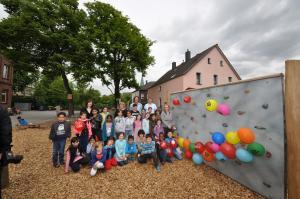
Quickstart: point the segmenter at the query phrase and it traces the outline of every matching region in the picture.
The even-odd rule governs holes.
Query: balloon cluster
[[[187,104],[191,102],[191,97],[187,95],[183,97],[184,104],[185,103]],[[172,102],[173,102],[173,105],[177,106],[181,105],[179,98],[174,98]]]
[[[228,106],[230,105],[224,104],[220,104],[214,99],[210,99],[205,102],[205,107],[207,111],[211,112],[216,111],[220,114],[224,116],[226,116],[230,115],[231,111],[230,107]]]
[[[177,141],[179,146],[185,150],[185,157],[188,159],[192,159],[195,164],[199,165],[203,163],[203,161],[212,162],[216,160],[221,161],[225,161],[229,159],[237,159],[242,162],[249,163],[253,161],[253,156],[263,156],[266,151],[263,145],[255,142],[255,133],[249,128],[241,128],[234,132],[232,131],[225,134],[218,132],[214,132],[211,137],[211,141],[207,141],[205,144],[200,141],[193,143],[188,139],[184,139],[183,137],[178,137]]]

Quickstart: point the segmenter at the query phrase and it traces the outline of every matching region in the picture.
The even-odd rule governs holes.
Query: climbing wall
[[[244,81],[237,83],[207,88],[175,93],[171,94],[172,108],[177,130],[180,137],[186,138],[194,142],[200,141],[204,143],[208,141],[212,141],[212,135],[216,132],[222,133],[225,137],[228,132],[236,132],[241,128],[249,128],[255,133],[255,142],[261,144],[265,150],[262,156],[257,156],[253,155],[253,160],[247,162],[241,161],[237,158],[222,160],[217,160],[206,163],[220,172],[268,198],[284,198],[285,194],[285,155],[284,112],[283,89],[283,75],[279,75]],[[207,107],[207,100],[215,100],[209,102],[216,102],[224,105],[230,110],[225,110],[226,113],[222,114],[216,110],[209,111]],[[240,142],[233,145],[237,150],[239,148],[247,150],[248,145],[244,143]]]

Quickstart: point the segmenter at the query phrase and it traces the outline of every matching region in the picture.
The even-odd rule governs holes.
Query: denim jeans
[[[64,151],[65,147],[66,139],[60,139],[62,140],[57,140],[53,141],[53,149],[52,158],[53,164],[62,164],[60,165],[64,164]]]

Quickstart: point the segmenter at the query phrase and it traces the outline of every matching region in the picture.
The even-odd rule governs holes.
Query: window
[[[211,58],[208,58],[208,64],[211,64]]]
[[[141,97],[140,97],[142,101],[144,98],[144,93],[141,93]]]
[[[9,69],[8,65],[5,64],[3,65],[2,76],[3,79],[8,79],[8,75]]]
[[[228,81],[231,82],[232,82],[232,77],[228,77]]]
[[[218,83],[218,75],[214,75],[214,85],[217,85]]]
[[[220,64],[221,68],[223,65],[223,61],[221,59]]]
[[[196,81],[198,85],[201,85],[201,73],[196,73]]]
[[[2,104],[6,104],[7,102],[8,90],[3,90],[1,93],[1,102]]]
[[[160,96],[159,100],[160,108],[162,107],[162,100]]]
[[[161,85],[159,88],[159,91],[161,91]]]

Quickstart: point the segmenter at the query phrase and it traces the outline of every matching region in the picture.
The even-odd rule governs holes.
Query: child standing
[[[169,148],[169,150],[173,150],[174,157],[179,160],[182,160],[182,156],[179,148],[175,147],[176,148],[172,148],[170,145],[171,145],[171,142],[177,143],[176,142],[175,138],[173,138],[173,134],[170,130],[167,134],[167,138],[165,139],[167,144]],[[172,162],[172,159],[171,160]]]
[[[111,115],[108,115],[106,118],[106,120],[103,125],[102,130],[102,138],[105,144],[107,143],[107,138],[112,136],[113,138],[115,135],[115,125],[113,121],[113,119]]]
[[[110,113],[108,111],[108,107],[103,107],[101,114],[102,118],[102,125],[101,123],[102,127],[104,123],[106,119],[106,118]]]
[[[137,104],[133,104],[133,107],[131,113],[132,111],[132,116],[137,117],[137,115],[141,114],[140,113],[137,109]]]
[[[160,134],[159,132],[159,137],[156,143],[157,154],[162,165],[166,162],[167,157],[167,153],[166,149],[167,145],[165,141],[164,135],[165,134],[161,132]],[[165,146],[163,145],[164,143],[165,145]]]
[[[115,117],[114,123],[115,121],[115,132],[117,137],[118,137],[120,132],[123,132],[124,134],[125,130],[125,117],[124,119],[123,113],[120,109],[117,113],[118,115],[119,116]]]
[[[88,119],[87,118],[87,113],[83,111],[83,112],[80,113],[80,118],[75,122],[74,127],[75,125],[74,131],[76,136],[78,137],[80,144],[82,147],[85,153],[86,153],[86,149],[88,144],[89,137],[93,136],[92,135],[91,125]]]
[[[134,141],[134,137],[131,135],[128,136],[128,141],[126,145],[126,151],[125,149],[126,157],[127,157],[129,161],[134,161],[135,159],[135,157],[137,153],[137,146],[135,142]]]
[[[146,112],[145,117],[142,121],[142,127],[145,132],[146,135],[150,133],[150,124],[149,119],[150,115],[151,114],[147,113]]]
[[[124,132],[120,132],[119,137],[115,144],[116,151],[116,155],[115,155],[117,162],[119,166],[123,166],[127,164],[128,163],[127,160],[125,151],[126,149],[126,140],[124,139],[125,135],[124,137]]]
[[[154,128],[154,133],[155,139],[158,139],[160,133],[162,132],[164,135],[164,129],[162,125],[162,122],[159,118],[156,122],[156,124]]]
[[[155,114],[150,114],[149,123],[149,127],[150,135],[151,133],[153,140],[155,136],[154,133],[154,128],[156,124],[156,119]]]
[[[125,134],[127,138],[129,135],[133,135],[133,128],[135,119],[136,118],[131,115],[131,111],[127,111],[127,117],[125,119]]]
[[[114,140],[115,140],[114,137],[110,136],[107,141],[107,145],[104,148],[106,155],[105,166],[105,170],[109,170],[113,167],[111,166],[117,166],[117,162],[115,158],[114,157],[116,150],[115,151]]]
[[[155,143],[156,142],[152,141],[151,135],[148,134],[146,137],[146,142],[142,143],[141,142],[141,147],[140,154],[138,158],[138,162],[142,164],[147,163],[148,158],[149,159],[152,159],[155,167],[158,172],[160,171],[160,166],[158,162],[157,154],[155,148]]]
[[[72,172],[78,172],[80,169],[81,165],[84,165],[88,163],[88,161],[86,157],[82,148],[79,143],[79,139],[77,137],[73,137],[71,140],[71,143],[66,152],[66,158],[65,171],[66,173],[69,172],[69,168],[70,168],[74,171]]]
[[[49,135],[49,139],[53,142],[53,149],[52,158],[53,166],[55,167],[59,167],[60,165],[64,165],[64,154],[66,139],[71,136],[71,128],[70,123],[66,121],[66,113],[62,112],[61,112],[57,114],[57,120],[56,122],[52,124],[51,130]]]
[[[138,131],[143,128],[142,127],[141,115],[137,115],[137,116],[134,123],[134,137],[136,141],[138,136]]]
[[[92,157],[91,160],[92,168],[90,174],[91,176],[95,176],[98,170],[104,168],[104,165],[106,157],[106,152],[107,151],[103,150],[103,146],[102,142],[98,142],[95,146],[95,150],[92,152],[91,157]]]
[[[91,112],[92,114],[91,120],[90,123],[91,121],[92,135],[93,137],[96,141],[101,140],[102,140],[101,131],[102,117],[100,113],[99,115],[99,110],[97,108],[93,108]]]

